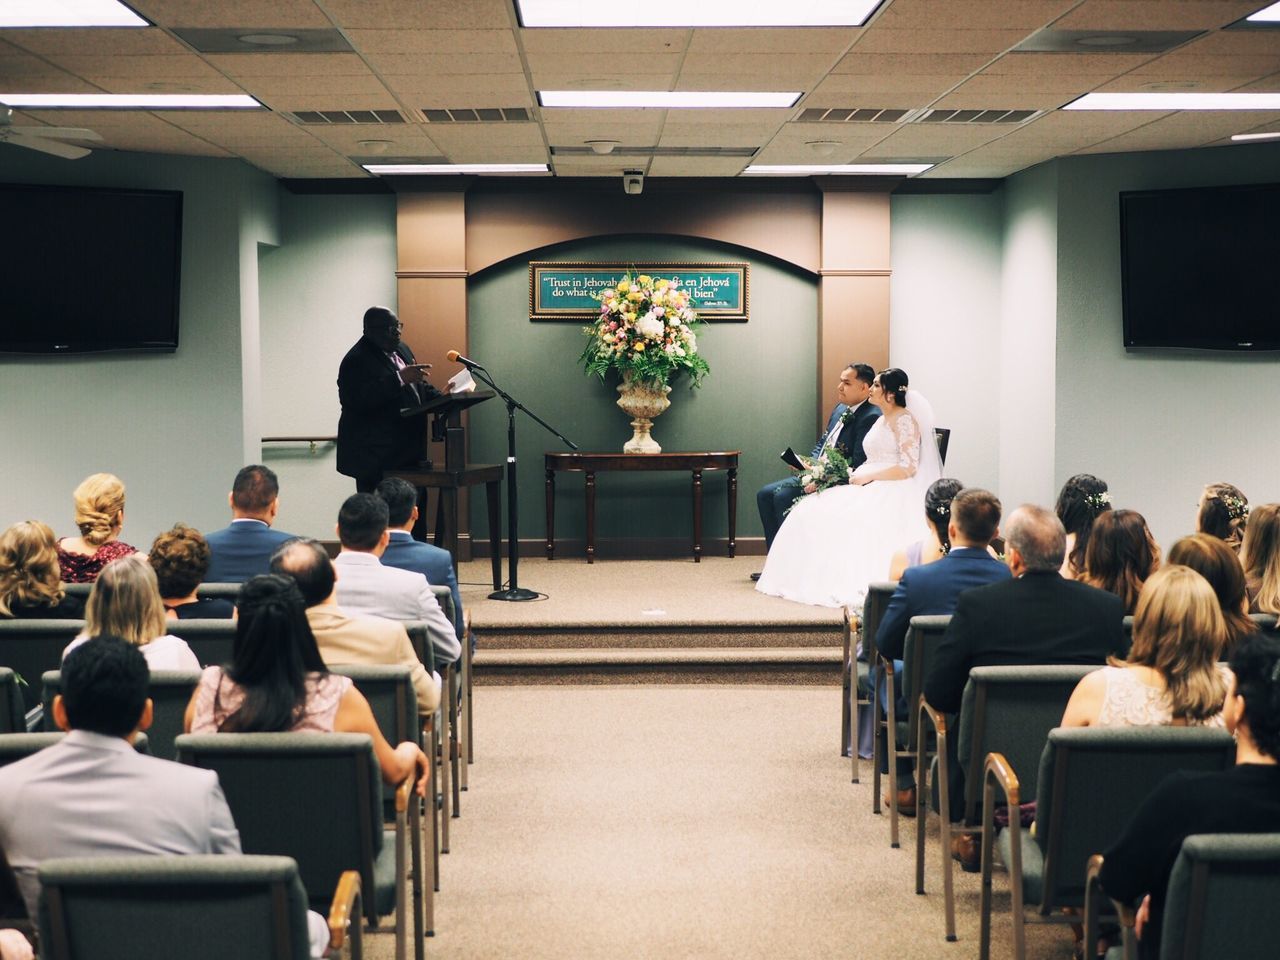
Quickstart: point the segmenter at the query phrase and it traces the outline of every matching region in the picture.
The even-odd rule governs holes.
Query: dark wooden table
[[[587,527],[586,555],[588,563],[593,563],[595,554],[595,511],[596,473],[607,471],[636,472],[665,471],[690,471],[692,475],[693,509],[693,559],[700,563],[702,552],[702,475],[705,470],[726,470],[728,522],[728,555],[733,558],[736,547],[736,518],[738,451],[646,454],[598,453],[545,453],[546,482],[546,555],[549,560],[554,559],[555,542],[554,529],[555,477],[557,472],[581,472],[585,474],[585,503]]]
[[[492,573],[495,591],[502,589],[501,564],[500,483],[503,477],[503,466],[499,464],[472,464],[458,471],[401,469],[387,471],[386,475],[402,478],[418,490],[419,521],[412,532],[416,539],[425,540],[426,526],[426,491],[431,488],[439,489],[435,543],[450,551],[456,570],[459,562],[458,551],[458,492],[460,488],[481,484],[486,485]]]

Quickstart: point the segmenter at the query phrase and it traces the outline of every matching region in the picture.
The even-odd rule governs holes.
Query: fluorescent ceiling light
[[[538,91],[540,104],[545,107],[630,108],[790,108],[802,97],[802,92],[666,91]]]
[[[1231,140],[1237,142],[1262,141],[1269,140],[1280,139],[1280,131],[1275,132],[1255,133],[1232,135]]]
[[[761,0],[745,3],[739,0],[646,0],[643,4],[630,0],[516,0],[523,27],[722,27],[861,26],[880,4],[881,0]]]
[[[4,0],[0,5],[0,28],[49,27],[148,27],[150,23],[116,0]]]
[[[365,170],[376,175],[457,174],[507,174],[548,173],[548,166],[544,163],[444,164],[366,164],[362,165]]]
[[[1254,13],[1245,18],[1248,22],[1273,23],[1280,23],[1280,1]]]
[[[153,110],[186,109],[240,109],[261,108],[261,104],[254,98],[245,94],[225,95],[178,94],[50,94],[0,93],[0,103],[16,108],[134,109]]]
[[[884,175],[910,175],[920,173],[931,168],[935,164],[927,163],[889,163],[820,164],[784,165],[750,165],[742,172],[747,175],[792,176],[802,176],[820,174]]]
[[[1194,110],[1280,110],[1280,93],[1216,93],[1158,92],[1154,93],[1089,93],[1064,106],[1063,110],[1150,110],[1169,111]]]

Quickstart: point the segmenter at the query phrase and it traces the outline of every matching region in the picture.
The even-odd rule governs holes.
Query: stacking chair
[[[59,669],[63,650],[86,627],[83,620],[0,619],[0,662],[26,681],[19,685],[23,700],[23,713],[29,712],[40,705],[40,688],[39,679],[45,671]]]
[[[1072,921],[1062,908],[1083,909],[1088,857],[1111,846],[1133,813],[1163,778],[1175,770],[1216,771],[1234,764],[1235,743],[1224,730],[1186,727],[1083,727],[1051,730],[1041,758],[1036,792],[1037,812],[1035,833],[1012,825],[999,836],[1000,855],[1009,872],[1015,960],[1025,959],[1025,923]],[[979,960],[989,960],[992,905],[992,861],[997,788],[1013,813],[1022,801],[1021,781],[1006,757],[993,752],[985,758],[983,777],[983,815]],[[1024,913],[1024,903],[1035,908],[1034,916]]]
[[[922,783],[923,762],[928,756],[927,743],[917,743],[921,732],[919,704],[922,699],[924,681],[932,662],[932,654],[950,622],[950,615],[924,615],[911,617],[905,643],[902,688],[905,693],[908,712],[905,718],[898,718],[894,694],[894,661],[882,655],[878,657],[887,691],[886,716],[882,723],[886,731],[887,761],[890,796],[890,847],[899,848],[899,815],[897,805],[897,762],[899,754],[914,754],[917,759],[917,775]],[[878,798],[881,788],[880,763],[876,762],[873,790]],[[917,786],[917,817],[924,815],[923,790]]]
[[[1275,614],[1256,613],[1249,615],[1262,631],[1273,634],[1280,632],[1280,625]]]
[[[460,626],[462,654],[459,664],[449,665],[450,681],[444,686],[448,693],[445,721],[450,740],[456,744],[450,752],[453,779],[453,816],[460,816],[460,792],[468,789],[468,776],[467,765],[471,751],[471,678],[470,624],[469,615],[460,625],[451,592],[447,587],[433,585],[432,590],[446,615],[455,626],[456,631]]]
[[[439,722],[435,724],[435,731],[440,743],[424,744],[424,750],[434,763],[439,745],[440,777],[439,781],[440,801],[440,852],[446,854],[450,852],[450,820],[456,815],[454,798],[458,794],[450,788],[457,778],[457,768],[450,763],[448,719],[453,672],[446,668],[440,669],[436,664],[434,648],[430,640],[427,624],[422,621],[407,621],[404,625],[416,654],[427,669],[440,674],[442,682],[442,693]]]
[[[192,855],[180,856],[77,857],[45,860],[38,869],[44,897],[39,920],[42,959],[49,960],[169,960],[177,955],[187,960],[308,960],[310,953],[307,917],[308,897],[299,879],[298,865],[289,857]],[[328,913],[331,949],[342,949],[349,930],[352,957],[362,958],[359,876],[352,870],[340,876]]]
[[[1169,960],[1273,960],[1280,940],[1280,915],[1274,908],[1280,900],[1280,833],[1260,834],[1209,834],[1188,836],[1183,843],[1167,886],[1160,956]],[[1098,875],[1104,862],[1101,853],[1089,858],[1084,943],[1097,941]],[[1126,958],[1133,955],[1131,906],[1112,901],[1124,929]]]
[[[19,687],[17,675],[12,669],[0,666],[0,733],[13,733],[26,732],[26,725],[23,695]]]
[[[412,916],[416,959],[424,958],[421,899],[408,904],[406,894],[406,844],[420,845],[420,831],[408,831],[407,818],[414,781],[412,775],[396,787],[396,828],[383,832],[381,775],[370,737],[364,734],[318,733],[225,733],[210,735],[187,735],[177,738],[178,760],[217,772],[246,853],[291,856],[297,862],[302,884],[313,906],[326,903],[344,871],[355,870],[359,873],[365,918],[375,927],[379,917],[396,911],[395,960],[405,960],[409,921]],[[414,863],[421,863],[421,848],[413,853]]]
[[[87,599],[92,590],[93,582],[87,582],[85,583],[63,583],[64,592],[68,595],[77,597],[83,600]]]
[[[212,582],[208,583],[201,583],[197,588],[197,598],[224,599],[234,604],[237,601],[242,584],[227,582]]]
[[[435,714],[420,720],[410,667],[403,665],[335,665],[330,668],[333,673],[351,678],[359,691],[368,701],[379,728],[388,742],[394,745],[407,740],[416,743],[425,750],[435,742]],[[435,763],[428,763],[428,795],[432,801],[426,812],[427,822],[421,822],[423,804],[415,794],[410,796],[410,830],[423,830],[424,843],[428,838],[427,830],[430,823],[429,843],[432,866],[432,882],[425,889],[426,936],[434,936],[434,891],[439,890],[439,826],[434,813],[435,779]],[[416,859],[412,865],[415,897],[421,895],[419,887],[423,879],[423,864]],[[394,823],[396,814],[393,797],[384,796],[383,820]]]
[[[0,735],[0,768],[16,762],[60,741],[67,735],[62,732],[33,732],[5,734]],[[136,751],[143,754],[149,754],[149,741],[146,733],[138,733],[133,744]]]
[[[202,667],[227,664],[231,661],[237,621],[230,619],[189,619],[167,621],[166,629],[173,635],[182,638],[193,651]]]
[[[200,679],[200,673],[192,671],[151,671],[148,694],[153,703],[153,722],[148,731],[151,754],[162,759],[173,760],[176,756],[174,742],[183,731],[185,710]],[[56,730],[52,712],[52,703],[55,696],[61,692],[61,677],[59,671],[46,671],[42,677],[44,714],[44,728],[47,732]]]
[[[843,755],[851,754],[852,782],[857,784],[860,779],[860,761],[858,750],[860,736],[859,707],[868,707],[874,730],[878,699],[873,685],[870,681],[870,666],[878,661],[875,636],[889,600],[897,586],[896,582],[884,581],[869,584],[860,620],[851,608],[844,607],[844,666],[841,734]],[[880,802],[878,792],[873,798],[873,812],[880,813]],[[878,762],[878,755],[873,747],[873,761]],[[857,644],[854,639],[855,631],[860,638]]]
[[[944,881],[946,940],[955,941],[954,867],[949,841],[957,834],[981,832],[982,765],[988,753],[999,752],[1018,771],[1028,771],[1021,784],[1025,796],[1036,794],[1035,776],[1049,731],[1058,726],[1069,698],[1082,677],[1099,668],[1085,665],[1019,666],[978,666],[971,670],[954,733],[949,718],[921,699],[919,723],[934,732],[937,741],[935,786],[941,823],[939,839]],[[951,822],[950,745],[953,735],[964,780],[963,812],[958,821]],[[916,823],[916,893],[925,894],[924,877],[926,824],[923,810]],[[922,807],[932,792],[927,789],[923,751],[926,735],[917,737],[917,785]]]

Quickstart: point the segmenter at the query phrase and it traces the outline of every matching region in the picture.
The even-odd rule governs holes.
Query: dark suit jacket
[[[203,580],[212,583],[243,583],[254,576],[268,573],[270,556],[283,543],[296,537],[292,534],[274,530],[262,522],[253,520],[239,520],[231,523],[227,528],[204,535],[211,552],[210,566]]]
[[[851,468],[856,468],[866,461],[866,455],[863,449],[863,442],[867,433],[881,414],[879,408],[868,402],[863,402],[849,422],[840,428],[839,419],[849,407],[844,404],[837,404],[828,420],[826,430],[812,451],[812,456],[819,456],[827,437],[833,429],[839,429],[840,433],[834,444],[848,462]]]
[[[409,533],[392,529],[388,545],[381,558],[382,565],[421,573],[432,586],[449,586],[457,614],[457,636],[462,639],[463,607],[451,555],[447,550],[413,539]]]
[[[337,468],[340,473],[357,478],[374,476],[387,469],[412,465],[421,457],[424,437],[424,417],[400,417],[400,408],[414,406],[440,394],[436,387],[424,382],[416,394],[412,387],[400,384],[399,373],[390,357],[363,336],[348,352],[341,363],[337,383],[342,411],[337,432]],[[396,351],[407,365],[415,363],[414,355],[407,345],[401,342]]]
[[[1032,572],[1021,577],[972,589],[961,594],[950,624],[934,655],[933,665],[923,687],[926,700],[937,709],[952,713],[958,712],[971,667],[990,665],[1076,664],[1103,664],[1108,656],[1122,652],[1124,605],[1117,596],[1075,581],[1066,580],[1054,572]]]
[[[995,582],[1012,579],[1007,565],[991,556],[984,548],[957,548],[935,562],[907,569],[887,606],[876,635],[876,644],[881,655],[897,660],[903,657],[906,635],[911,617],[918,615],[944,615],[953,613],[960,595],[963,591]]]

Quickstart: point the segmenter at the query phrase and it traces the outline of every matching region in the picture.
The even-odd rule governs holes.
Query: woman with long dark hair
[[[1106,482],[1090,474],[1077,474],[1068,479],[1063,485],[1055,506],[1055,513],[1062,522],[1067,534],[1066,557],[1060,573],[1068,579],[1077,579],[1085,568],[1087,548],[1093,523],[1102,513],[1111,509],[1110,496]]]
[[[1245,575],[1237,557],[1226,542],[1210,534],[1201,533],[1181,538],[1168,550],[1167,563],[1189,566],[1207,580],[1217,596],[1227,632],[1223,656],[1228,656],[1243,639],[1258,631],[1258,626],[1247,614],[1247,597]]]
[[[1082,582],[1117,595],[1124,601],[1126,615],[1132,615],[1137,607],[1139,595],[1146,580],[1160,566],[1160,551],[1142,515],[1135,510],[1105,510],[1093,523],[1088,539],[1083,573],[1079,578]]]

